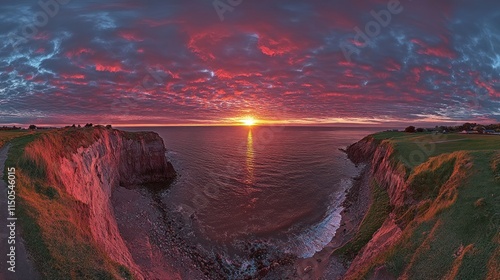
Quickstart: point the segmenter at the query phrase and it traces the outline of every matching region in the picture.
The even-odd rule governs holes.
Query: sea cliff
[[[367,219],[374,219],[367,213],[357,232],[365,235],[369,232],[369,237],[354,255],[345,253],[353,248],[352,242],[337,250],[333,255],[342,259],[347,270],[341,278],[346,279],[464,279],[495,279],[498,275],[499,238],[498,231],[500,224],[496,217],[499,208],[495,206],[499,190],[493,191],[492,186],[499,186],[498,181],[494,175],[498,170],[498,166],[494,164],[499,157],[497,139],[462,136],[450,136],[451,140],[437,141],[430,134],[422,135],[398,133],[371,135],[349,146],[346,150],[349,158],[356,164],[366,164],[371,169],[366,175],[373,189],[379,189],[387,193],[388,199],[387,211],[383,216],[383,222],[370,232]],[[423,142],[433,151],[411,166],[403,160],[421,149]],[[448,142],[469,141],[468,145],[454,142],[451,148]],[[480,144],[472,141],[485,141]]]
[[[395,154],[394,147],[387,141],[375,141],[372,137],[368,137],[348,147],[346,151],[350,159],[355,163],[370,163],[371,168],[370,175],[378,184],[386,189],[389,195],[392,205],[399,206],[403,205],[404,201],[404,195],[407,188],[406,169],[404,165],[395,158]]]
[[[377,184],[388,192],[391,206],[399,206],[403,204],[405,194],[408,184],[406,179],[404,166],[397,163],[393,163],[391,159],[394,155],[394,149],[389,143],[374,140],[372,137],[367,137],[349,146],[346,150],[349,158],[356,164],[363,163],[368,163],[370,167],[370,171],[364,176],[369,176],[371,183]],[[370,240],[356,256],[350,265],[344,277],[349,278],[354,275],[365,265],[389,248],[401,238],[402,229],[396,223],[393,215],[388,215],[380,228],[375,232]]]
[[[28,220],[32,220],[33,224],[24,228],[35,228],[41,234],[29,237],[35,261],[44,278],[61,277],[94,277],[106,275],[112,278],[128,278],[133,276],[138,279],[143,278],[143,274],[135,262],[120,233],[111,201],[113,190],[118,187],[135,188],[142,186],[153,186],[166,187],[175,176],[175,171],[166,158],[166,149],[160,135],[150,132],[130,133],[112,129],[98,127],[78,129],[71,128],[45,133],[25,146],[19,169],[24,173],[23,182],[32,186],[21,193]],[[45,262],[39,259],[46,254],[52,262],[50,268],[41,266]],[[95,268],[88,267],[100,259],[103,261]],[[88,262],[79,262],[78,257],[89,258]],[[70,249],[65,257],[63,249]],[[71,268],[62,272],[61,267]],[[56,245],[54,241],[65,243]],[[52,233],[60,236],[51,237]]]

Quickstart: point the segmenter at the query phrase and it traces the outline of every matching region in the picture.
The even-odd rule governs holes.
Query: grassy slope
[[[43,167],[36,164],[24,155],[24,148],[43,134],[47,137],[53,137],[62,134],[69,137],[67,130],[54,130],[32,133],[18,134],[16,139],[11,133],[0,132],[0,139],[8,139],[12,145],[7,159],[6,166],[16,166],[17,184],[17,213],[22,230],[22,235],[43,279],[127,279],[132,278],[128,269],[113,262],[105,254],[91,239],[91,235],[84,213],[88,210],[85,206],[68,196],[65,191],[49,184]],[[89,134],[84,138],[88,139],[92,137],[92,129],[81,129],[79,133],[79,137]]]
[[[346,244],[341,248],[336,251],[337,254],[343,256],[344,259],[353,259],[358,251],[360,251],[370,240],[372,236],[382,225],[387,216],[390,212],[389,197],[386,191],[375,182],[371,182],[371,187],[372,203],[368,211],[360,225],[359,229],[354,237]]]
[[[23,130],[0,130],[0,148],[4,147],[2,146],[4,145],[11,140],[21,136],[34,133],[35,132]]]
[[[385,263],[391,273],[404,279],[500,279],[498,268],[500,261],[500,178],[500,136],[450,134],[437,136],[423,133],[412,134],[393,132],[385,132],[373,135],[376,140],[388,140],[396,149],[395,160],[401,157],[407,159],[416,151],[423,151],[415,141],[423,141],[430,152],[420,161],[427,161],[419,166],[411,166],[407,168],[410,187],[414,192],[414,197],[418,202],[413,205],[394,210],[401,223],[406,226],[403,239],[391,251],[384,254],[359,275],[366,276],[378,264]],[[467,174],[457,174],[463,178],[452,183],[450,177],[454,171]],[[373,230],[363,222],[359,232],[369,232]],[[469,159],[472,163],[470,167],[457,169],[455,165],[466,166]],[[457,195],[447,200],[441,198],[447,193]],[[372,209],[367,213],[373,215],[373,211],[383,214],[381,210]]]

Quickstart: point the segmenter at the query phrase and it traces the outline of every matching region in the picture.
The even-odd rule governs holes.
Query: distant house
[[[493,130],[484,130],[484,133],[487,134],[495,134],[495,131]]]

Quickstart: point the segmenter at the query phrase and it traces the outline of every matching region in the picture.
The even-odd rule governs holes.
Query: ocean
[[[228,249],[247,242],[265,242],[280,252],[308,258],[321,249],[332,239],[340,222],[341,205],[345,196],[345,191],[352,185],[352,179],[359,171],[338,148],[343,148],[380,129],[368,128],[290,127],[240,126],[236,127],[169,127],[125,128],[129,131],[153,130],[163,138],[168,151],[167,156],[178,173],[178,177],[168,190],[162,194],[162,200],[173,211],[183,215],[193,229],[194,237],[207,247]]]

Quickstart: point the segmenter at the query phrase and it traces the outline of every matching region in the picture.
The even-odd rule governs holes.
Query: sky
[[[412,123],[460,123],[474,121],[486,124],[500,122],[500,1],[451,1],[374,0],[370,1],[336,0],[278,0],[258,1],[254,0],[124,1],[31,0],[27,1],[3,1],[0,5],[0,124],[56,124],[91,123],[123,125],[233,124],[250,115],[263,123],[392,125]]]

